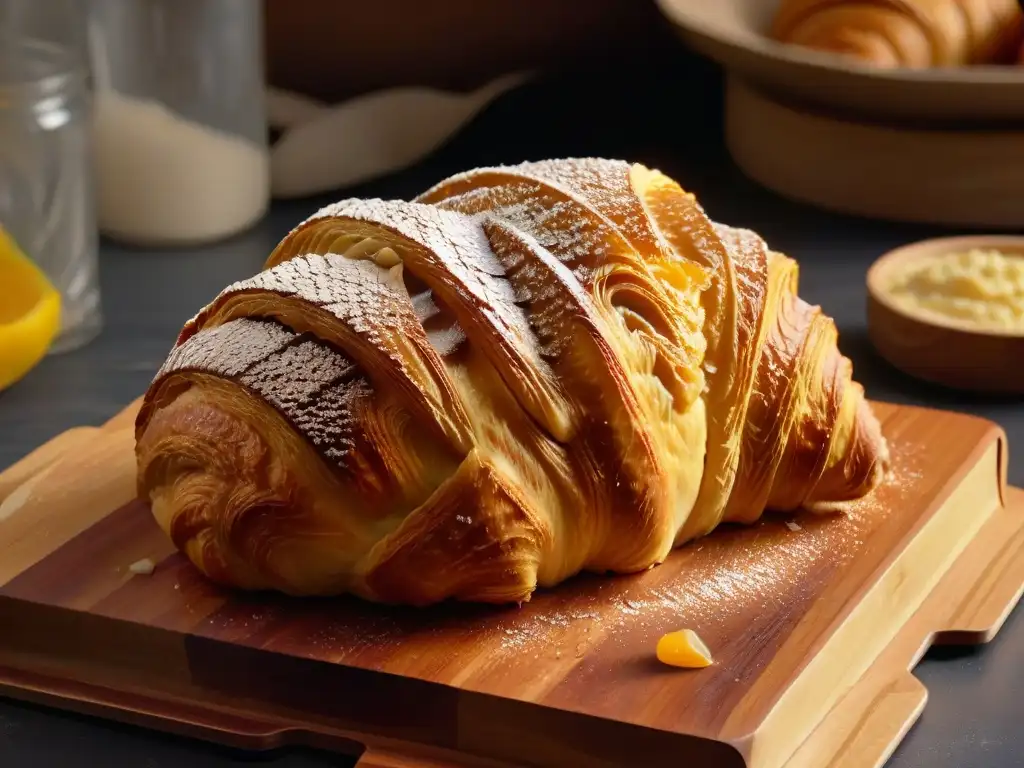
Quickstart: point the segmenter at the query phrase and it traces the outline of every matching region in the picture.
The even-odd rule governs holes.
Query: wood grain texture
[[[976,644],[991,641],[1024,591],[1024,492],[1010,488],[1007,506],[998,508],[927,599],[852,689],[843,695],[817,729],[789,761],[785,768],[871,768],[883,764],[924,709],[928,690],[909,672],[932,643]]]
[[[795,102],[781,102],[730,76],[726,88],[726,143],[731,156],[748,177],[783,196],[831,211],[882,220],[1019,231],[1024,224],[1024,189],[1019,182],[1019,169],[1024,163],[1024,135],[1019,120],[983,129],[916,127],[808,110]]]
[[[59,434],[17,462],[0,473],[0,504],[17,489],[67,455],[72,455],[78,452],[85,452],[94,441],[102,437],[101,431],[113,432],[125,427],[132,427],[142,401],[141,396],[105,423],[100,427],[76,427]]]
[[[517,609],[449,605],[421,612],[365,604],[353,599],[293,601],[279,596],[230,594],[209,584],[168,544],[143,505],[120,498],[132,471],[113,455],[126,450],[125,429],[113,429],[103,466],[71,455],[58,462],[62,493],[37,491],[0,520],[0,546],[14,545],[15,558],[0,575],[0,641],[0,688],[9,693],[257,749],[298,741],[352,753],[365,745],[365,766],[534,764],[592,766],[677,764],[774,767],[879,765],[923,708],[925,691],[908,672],[932,639],[983,642],[995,632],[1019,597],[1024,578],[1024,511],[1020,492],[1005,489],[1006,444],[1001,429],[979,418],[921,409],[877,405],[896,460],[893,476],[876,496],[830,518],[768,519],[752,528],[726,528],[674,554],[665,564],[635,577],[577,578]],[[700,671],[669,669],[654,661],[654,645],[661,633],[686,626],[697,630],[715,654],[716,665]],[[127,566],[144,556],[159,561],[152,576],[131,576]],[[86,503],[71,511],[57,502],[83,487]],[[46,535],[28,520],[49,519]]]

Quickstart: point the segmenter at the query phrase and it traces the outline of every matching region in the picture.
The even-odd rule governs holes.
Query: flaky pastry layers
[[[1018,0],[781,0],[772,25],[771,35],[779,41],[852,57],[876,66],[920,68],[1006,62],[1021,34],[1022,16]]]
[[[258,275],[230,286],[188,323],[147,393],[137,421],[138,490],[173,541],[205,574],[224,585],[305,595],[352,593],[376,601],[422,605],[446,599],[502,603],[528,600],[537,586],[552,586],[580,571],[636,572],[661,562],[674,547],[710,532],[723,521],[754,522],[767,510],[821,509],[865,495],[879,483],[887,465],[886,443],[846,359],[838,352],[835,323],[797,296],[797,265],[751,232],[712,223],[691,194],[657,171],[619,161],[577,158],[476,170],[447,179],[412,201],[346,200],[321,210],[284,237]]]

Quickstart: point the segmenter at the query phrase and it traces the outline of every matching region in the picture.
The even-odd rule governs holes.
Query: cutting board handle
[[[1024,542],[1024,490],[1008,486],[1005,492],[1006,505],[985,530],[972,544],[961,559],[962,567],[953,577],[968,579],[972,587],[956,606],[952,613],[952,617],[934,637],[934,645],[975,645],[990,642],[997,634],[1024,593],[1024,559],[1019,555]]]
[[[89,441],[97,439],[103,432],[111,433],[133,425],[141,404],[142,398],[138,398],[112,417],[100,427],[74,427],[56,436],[4,470],[0,471],[0,504],[17,489],[73,451],[87,445]]]
[[[59,434],[0,473],[0,504],[17,489],[55,463],[68,452],[84,446],[100,434],[100,429],[95,427],[76,427]]]
[[[883,765],[922,713],[928,698],[928,691],[911,670],[932,645],[975,645],[986,643],[996,635],[1024,591],[1024,523],[1024,491],[1009,486],[1006,491],[1006,506],[998,510],[958,558],[917,612],[855,686],[836,705],[784,768],[877,768]]]

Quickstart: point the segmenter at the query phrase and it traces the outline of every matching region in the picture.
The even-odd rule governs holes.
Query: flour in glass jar
[[[96,165],[99,225],[104,234],[137,244],[158,245],[199,243],[225,237],[246,229],[265,214],[269,197],[270,169],[268,149],[250,141],[181,117],[159,102],[128,97],[111,89],[99,90],[94,108],[94,161]]]

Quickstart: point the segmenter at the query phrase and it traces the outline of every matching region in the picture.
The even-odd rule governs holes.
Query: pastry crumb
[[[129,570],[134,574],[143,575],[149,575],[153,573],[155,569],[155,564],[153,560],[149,558],[145,558],[135,562],[129,566]]]
[[[787,520],[785,523],[789,530],[794,532],[802,530],[802,527],[794,521]]]

